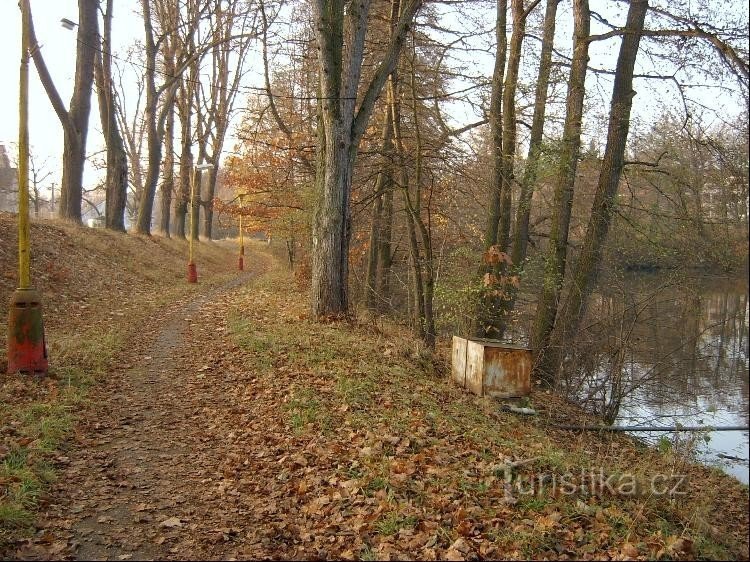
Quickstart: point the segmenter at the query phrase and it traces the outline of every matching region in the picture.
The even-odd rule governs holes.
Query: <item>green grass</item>
[[[335,388],[341,399],[353,409],[362,408],[371,404],[375,395],[377,388],[375,380],[371,377],[363,373],[352,376],[341,373],[337,377],[336,386]]]
[[[11,538],[11,531],[16,530],[25,530],[33,523],[34,517],[32,513],[22,506],[12,501],[3,501],[0,505],[0,546],[3,540]]]
[[[551,500],[543,497],[531,496],[521,496],[518,501],[517,508],[527,512],[541,512],[545,507],[551,503]]]
[[[296,432],[300,432],[307,426],[324,420],[321,410],[321,402],[315,397],[315,393],[310,389],[302,389],[294,394],[292,399],[285,405],[289,415],[289,424]]]
[[[375,524],[375,528],[378,533],[384,536],[389,536],[398,533],[400,530],[415,527],[418,522],[417,518],[412,516],[403,516],[397,513],[389,513],[383,517]]]
[[[385,490],[387,494],[392,488],[387,478],[382,476],[376,476],[368,481],[368,482],[363,488],[363,490],[368,497],[372,497],[375,493],[381,490]]]
[[[82,337],[88,343],[80,348],[61,355],[60,361],[70,361],[74,357],[95,367],[88,369],[70,365],[51,368],[49,381],[55,381],[54,394],[48,395],[45,401],[22,402],[18,404],[6,402],[0,409],[0,417],[13,424],[19,437],[29,443],[25,446],[11,448],[0,463],[0,482],[6,482],[0,489],[0,550],[7,544],[30,533],[36,508],[48,484],[55,479],[55,471],[48,461],[49,457],[59,450],[72,431],[76,412],[86,399],[87,390],[96,378],[101,375],[107,362],[112,360],[117,350],[119,339],[108,334],[99,339]]]

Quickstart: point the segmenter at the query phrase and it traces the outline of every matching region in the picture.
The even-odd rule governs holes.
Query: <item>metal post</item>
[[[18,149],[19,153],[18,170],[18,242],[19,264],[19,289],[29,289],[31,285],[30,272],[30,236],[29,213],[29,143],[28,120],[29,60],[29,20],[28,22],[29,12],[28,0],[23,0],[20,4],[22,14],[21,61],[19,79],[19,128]]]
[[[29,55],[30,51],[29,24],[29,7],[28,0],[20,0],[19,4],[22,18],[21,51],[21,62],[19,74],[19,131],[18,148],[19,152],[18,173],[18,228],[19,286],[12,296],[9,308],[7,340],[7,373],[27,373],[44,374],[49,370],[40,294],[31,287],[30,260],[29,185],[29,138],[28,125]]]
[[[189,225],[190,230],[189,239],[189,254],[187,279],[189,283],[197,283],[197,268],[194,262],[193,255],[193,222],[194,206],[195,188],[196,166],[191,166],[191,186],[190,207],[189,211],[190,217]]]
[[[240,206],[239,229],[239,235],[240,243],[238,264],[238,268],[240,271],[244,270],[244,242],[243,219],[243,195],[240,195]]]

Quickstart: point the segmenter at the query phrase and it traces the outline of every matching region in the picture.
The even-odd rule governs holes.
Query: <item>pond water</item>
[[[603,416],[617,425],[640,426],[748,426],[750,409],[750,390],[748,354],[748,328],[750,321],[747,279],[708,279],[684,274],[628,274],[604,280],[591,300],[583,330],[575,348],[568,358],[567,370],[570,374],[563,384],[564,390],[589,410]],[[690,447],[703,462],[718,466],[748,484],[749,433],[745,431],[667,432],[639,432],[634,434],[662,446]],[[525,334],[516,333],[513,338],[524,339]]]

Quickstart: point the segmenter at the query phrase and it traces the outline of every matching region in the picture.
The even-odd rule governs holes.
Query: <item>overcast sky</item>
[[[63,28],[60,23],[61,18],[78,21],[77,0],[31,0],[36,31],[45,59],[62,98],[67,105],[71,96],[75,67],[76,31]],[[5,79],[0,94],[0,142],[9,145],[16,142],[18,131],[18,69],[20,58],[20,13],[16,0],[0,0],[0,16],[3,32],[0,36],[0,75]],[[60,124],[42,87],[32,62],[30,69],[30,142],[38,163],[48,161],[48,167],[55,171],[52,181],[59,182],[63,137]],[[666,105],[678,103],[675,93],[664,81],[637,80],[634,113],[634,122],[649,123]],[[130,44],[143,33],[138,0],[117,0],[114,4],[113,40],[115,53],[121,55]],[[587,91],[589,102],[596,106],[596,111],[587,113],[588,135],[603,142],[607,125],[596,122],[596,114],[605,114],[608,107],[611,84],[610,78],[588,74]],[[619,42],[618,38],[595,43],[591,46],[591,65],[602,68],[614,68]],[[569,2],[562,2],[558,14],[557,47],[564,52],[569,52],[572,28]],[[607,0],[591,0],[591,8],[607,15],[612,23],[623,23],[625,12],[624,4]],[[89,154],[101,149],[103,144],[96,100],[93,95],[88,146]],[[704,97],[706,102],[735,115],[740,111],[738,107],[721,107],[733,103],[717,96],[716,90],[696,93]],[[484,60],[480,57],[470,60],[471,74],[491,76],[492,58],[488,55]],[[247,65],[251,70],[245,83],[258,85],[262,64],[256,59],[250,58]],[[456,121],[470,122],[476,118],[450,106]],[[89,185],[96,181],[97,174],[89,164],[86,169],[85,183]],[[640,55],[636,72],[650,71],[648,58]],[[231,127],[225,148],[231,150],[234,143]],[[456,16],[449,16],[450,26],[462,24]],[[237,99],[237,106],[246,106],[242,92]],[[492,11],[487,14],[487,28],[492,29]],[[606,31],[593,23],[592,34]],[[535,67],[528,67],[526,72],[535,73]],[[484,41],[492,41],[489,33]],[[747,11],[747,4],[740,8]]]

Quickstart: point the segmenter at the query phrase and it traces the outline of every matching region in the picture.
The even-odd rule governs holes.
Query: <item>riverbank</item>
[[[267,264],[267,273],[207,298],[181,284],[183,262],[158,253],[162,242],[56,227],[49,234],[67,268],[109,256],[115,271],[125,267],[116,256],[149,260],[149,279],[129,276],[116,291],[118,307],[109,309],[92,295],[107,295],[107,271],[87,271],[92,292],[82,304],[74,283],[51,282],[45,300],[55,341],[68,332],[66,352],[53,355],[69,369],[43,383],[4,378],[3,412],[18,412],[15,423],[6,424],[3,467],[15,469],[17,459],[38,472],[34,486],[23,471],[3,476],[3,499],[17,501],[28,515],[16,522],[30,532],[24,540],[18,527],[6,553],[14,557],[198,558],[517,559],[747,558],[748,488],[719,471],[693,464],[675,450],[659,452],[622,435],[584,434],[560,430],[552,425],[594,422],[557,395],[533,391],[529,403],[540,415],[525,417],[502,411],[499,403],[465,393],[449,381],[447,340],[434,355],[421,348],[404,327],[376,317],[320,325],[309,317],[307,297],[289,272],[259,246],[249,252],[248,266]],[[206,243],[205,250],[215,252],[212,283],[217,287],[236,275],[222,248]],[[125,252],[129,245],[146,245],[151,252]],[[91,324],[91,331],[74,337],[83,322]],[[87,303],[86,317],[74,312]],[[87,379],[83,395],[76,380]],[[110,333],[113,323],[127,331]]]
[[[365,556],[376,558],[618,558],[747,558],[748,488],[718,470],[694,464],[675,449],[662,453],[623,435],[567,432],[551,426],[597,422],[561,397],[535,390],[529,402],[540,414],[531,418],[503,412],[497,402],[467,394],[449,382],[449,345],[446,340],[435,356],[424,352],[404,328],[378,319],[320,326],[308,319],[306,295],[298,292],[286,271],[275,269],[226,308],[234,341],[244,352],[243,363],[256,375],[260,388],[245,392],[274,394],[281,403],[269,404],[263,419],[282,420],[285,427],[274,431],[278,459],[293,455],[299,446],[304,457],[284,466],[281,487],[273,486],[292,510],[305,505],[311,546],[324,549],[330,557]],[[325,547],[331,516],[337,529],[355,531],[354,548]],[[288,548],[259,551],[264,556],[286,556],[316,551]],[[336,451],[334,462],[321,465],[314,458],[321,451]],[[288,522],[282,513],[276,512],[276,520]],[[316,489],[315,482],[326,483],[324,490]]]

